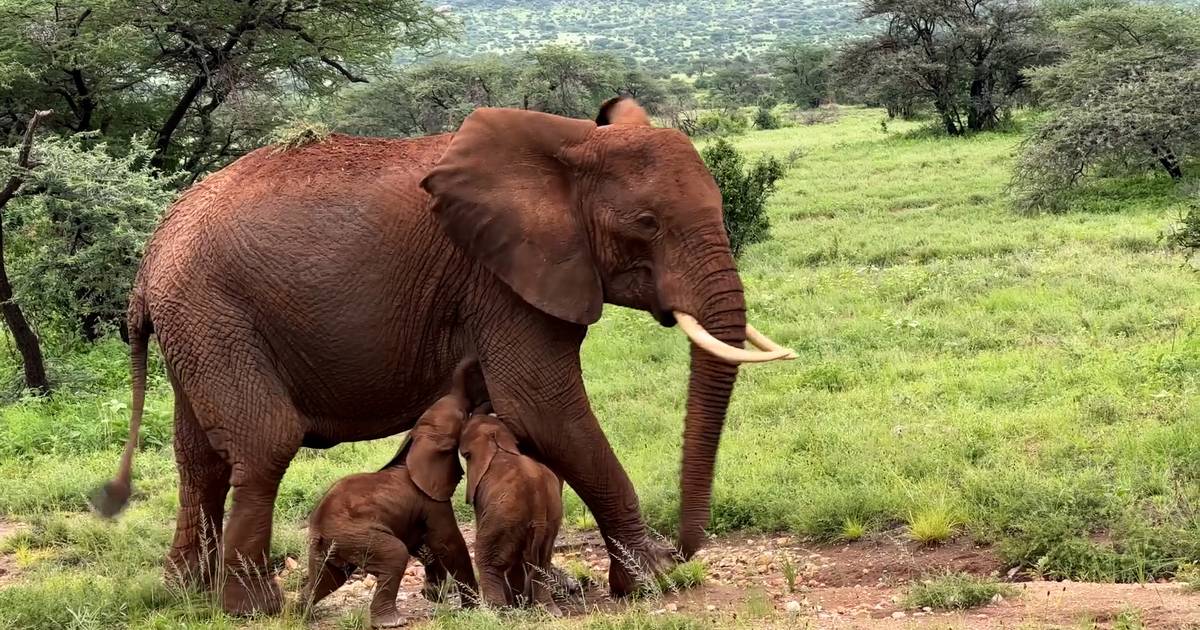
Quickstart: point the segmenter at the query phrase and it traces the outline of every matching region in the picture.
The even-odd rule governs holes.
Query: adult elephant
[[[792,357],[746,325],[743,291],[723,225],[720,193],[686,135],[653,127],[636,102],[616,99],[605,104],[596,123],[519,110],[482,109],[472,113],[455,134],[403,140],[340,136],[286,151],[261,148],[190,188],[168,212],[147,247],[129,307],[134,393],[131,435],[117,476],[94,501],[102,514],[116,514],[128,499],[131,462],[143,405],[148,336],[156,333],[175,394],[175,438],[180,507],[167,569],[181,578],[209,576],[223,562],[223,605],[230,613],[275,612],[283,600],[266,564],[277,487],[297,449],[379,438],[409,429],[425,408],[444,392],[456,362],[469,353],[478,357],[494,407],[505,424],[580,495],[597,520],[611,556],[610,586],[618,596],[635,588],[630,556],[645,569],[662,570],[671,556],[651,540],[639,513],[637,496],[590,409],[581,374],[580,345],[605,302],[649,311],[665,327],[679,322],[694,341],[683,447],[680,547],[687,557],[700,546],[707,521],[715,455],[739,361]],[[418,466],[413,480],[437,500],[448,500],[452,491],[424,478]],[[222,528],[225,497],[232,486],[232,508]],[[747,334],[764,353],[740,348]]]

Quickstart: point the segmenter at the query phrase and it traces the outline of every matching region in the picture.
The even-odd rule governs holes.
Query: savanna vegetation
[[[451,131],[477,106],[519,107],[589,118],[604,98],[633,93],[657,120],[690,133],[720,185],[753,319],[801,356],[794,362],[742,369],[721,444],[710,531],[791,532],[822,543],[897,533],[926,546],[961,538],[992,546],[1007,565],[1047,578],[1130,582],[1197,574],[1200,552],[1200,292],[1193,254],[1200,249],[1200,186],[1196,182],[1200,16],[1195,7],[1106,1],[1032,4],[1011,0],[814,5],[755,2],[731,18],[725,5],[621,2],[574,9],[574,3],[474,2],[260,3],[219,11],[209,2],[162,4],[123,0],[65,5],[37,0],[0,0],[0,253],[0,294],[6,323],[0,349],[0,522],[23,526],[0,545],[20,579],[0,584],[0,628],[237,627],[208,598],[163,585],[160,569],[176,506],[170,391],[160,360],[154,355],[132,508],[115,524],[89,516],[85,494],[111,474],[128,431],[129,379],[122,307],[145,239],[177,191],[255,147],[275,142],[319,142],[330,130],[400,136]],[[679,449],[688,347],[645,315],[610,306],[588,337],[582,358],[590,397],[655,529],[669,533],[677,526]],[[276,506],[275,560],[303,555],[301,522],[332,480],[386,463],[398,443],[395,438],[301,453],[289,470]],[[955,607],[1004,591],[991,582],[947,575],[913,587],[911,605]],[[691,627],[688,620],[663,621],[638,604],[631,612],[589,620],[594,627]],[[488,613],[437,616],[444,627],[492,627],[501,619]],[[594,527],[581,502],[568,492],[567,526]],[[417,51],[446,50],[483,55],[418,58]],[[303,628],[308,621],[287,615],[264,623]],[[361,612],[335,622],[357,628]],[[31,116],[52,109],[29,134]]]

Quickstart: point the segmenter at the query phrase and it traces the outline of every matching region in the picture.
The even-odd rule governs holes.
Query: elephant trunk
[[[718,357],[693,343],[691,351],[691,370],[687,397],[681,478],[681,512],[679,537],[680,551],[685,558],[689,558],[701,547],[710,516],[710,506],[716,456],[730,397],[738,372],[738,365]],[[706,331],[718,340],[739,349],[746,338],[746,317],[743,287],[730,259],[730,266],[715,272],[705,273],[702,283],[691,285],[707,287],[695,316]]]

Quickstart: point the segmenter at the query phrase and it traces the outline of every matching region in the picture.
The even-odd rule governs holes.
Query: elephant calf
[[[519,452],[514,434],[495,416],[477,413],[469,418],[463,430],[460,449],[468,468],[467,502],[473,505],[476,517],[475,561],[479,569],[482,597],[489,605],[506,606],[516,605],[518,592],[525,602],[537,603],[557,617],[561,613],[547,584],[559,580],[560,573],[551,564],[554,545],[562,520],[562,480],[544,465]],[[574,590],[577,586],[563,583],[565,590]]]
[[[393,627],[406,623],[395,605],[397,593],[412,552],[427,551],[425,597],[438,597],[446,572],[472,593],[478,591],[467,548],[449,501],[463,473],[457,455],[458,438],[471,403],[464,384],[464,374],[474,362],[465,361],[456,369],[452,391],[436,402],[420,418],[393,461],[377,472],[351,475],[339,480],[327,493],[310,517],[309,577],[300,601],[311,606],[344,584],[358,566],[376,577],[379,583],[370,606],[371,627]],[[464,596],[463,605],[474,603]]]

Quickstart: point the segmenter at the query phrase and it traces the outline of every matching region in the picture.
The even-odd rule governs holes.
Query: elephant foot
[[[656,578],[669,572],[677,563],[677,554],[672,550],[647,539],[637,546],[627,546],[617,543],[610,547],[609,585],[611,594],[615,597],[621,598],[638,594],[648,588],[653,589]]]
[[[370,610],[370,624],[372,628],[391,628],[403,626],[407,624],[407,619],[393,606],[388,609],[378,611],[374,610]]]
[[[234,616],[275,615],[282,611],[283,604],[283,592],[278,582],[267,573],[250,573],[239,569],[227,568],[227,574],[222,594],[222,606],[225,612]]]

